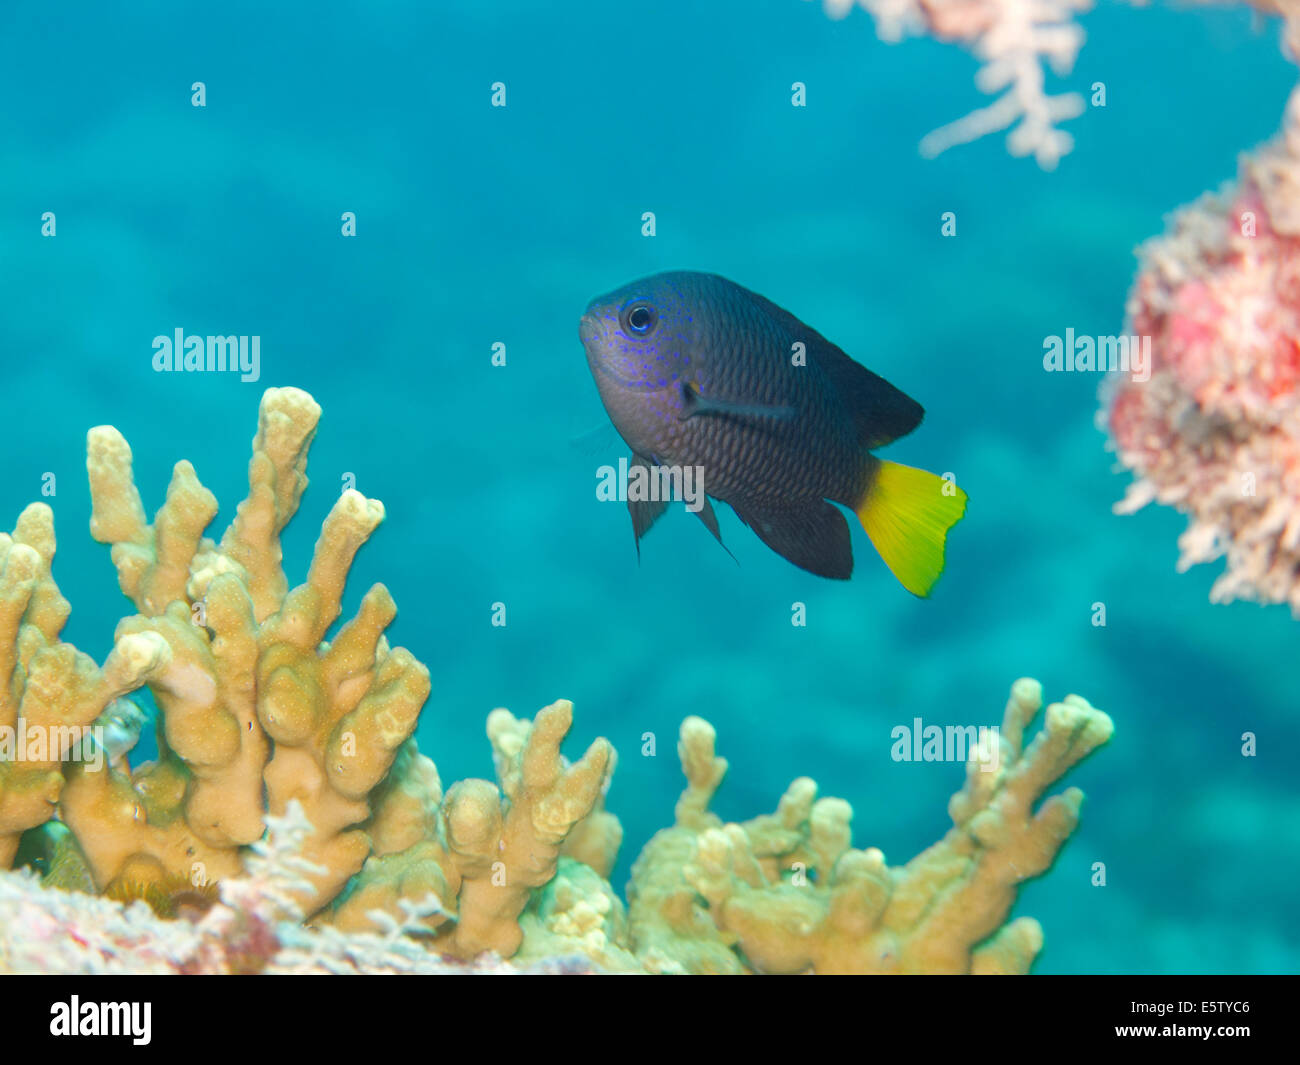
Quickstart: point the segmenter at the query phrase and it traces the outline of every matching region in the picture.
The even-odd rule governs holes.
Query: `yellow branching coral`
[[[376,803],[376,837],[388,847],[406,843],[402,850],[373,856],[330,919],[348,931],[374,928],[376,910],[398,919],[404,901],[409,909],[431,894],[441,905],[423,919],[428,929],[438,929],[434,948],[465,959],[489,950],[508,957],[517,951],[524,935],[518,920],[537,890],[553,882],[567,838],[571,849],[587,859],[597,882],[611,870],[622,834],[617,820],[603,810],[602,800],[615,760],[609,742],[598,738],[578,762],[566,765],[558,747],[572,725],[572,703],[561,701],[542,709],[531,723],[499,708],[487,720],[500,786],[484,780],[465,780],[453,785],[441,799],[436,768],[410,746]]]
[[[714,755],[714,732],[706,722],[692,717],[683,724],[679,749],[689,784],[678,806],[677,825],[652,839],[634,870],[630,916],[634,948],[646,965],[658,971],[799,973],[975,973],[1026,972],[1042,944],[1039,924],[1026,917],[1004,925],[1019,883],[1046,870],[1077,823],[1082,794],[1073,787],[1033,808],[1048,787],[1112,734],[1111,719],[1075,695],[1048,708],[1043,730],[1025,747],[1023,731],[1042,705],[1038,682],[1022,679],[1013,686],[1000,733],[988,733],[969,767],[966,785],[949,803],[954,826],[944,839],[901,868],[888,867],[880,850],[850,848],[851,807],[840,799],[817,798],[816,784],[804,777],[792,783],[774,814],[724,826],[706,807],[727,766]]]
[[[459,918],[451,950],[468,957],[488,948],[508,956],[518,948],[522,935],[515,923],[534,889],[544,886],[553,877],[564,837],[584,818],[591,814],[608,782],[613,763],[612,747],[603,739],[596,740],[577,763],[566,767],[558,749],[572,722],[572,703],[562,700],[543,709],[532,723],[516,720],[504,709],[489,716],[488,733],[493,745],[504,802],[498,798],[496,787],[481,781],[464,781],[449,789],[444,805],[449,847],[463,881],[459,904]]]
[[[119,695],[135,689],[167,665],[167,645],[155,635],[132,635],[119,640],[102,667],[58,637],[69,615],[69,606],[52,579],[51,566],[56,547],[52,511],[44,504],[32,504],[22,513],[12,536],[0,534],[0,733],[0,855],[0,869],[10,866],[23,832],[46,822],[53,816],[64,786],[62,761],[105,707]]]
[[[119,624],[114,650],[102,670],[56,638],[68,610],[48,576],[54,536],[48,508],[28,508],[13,538],[5,538],[0,583],[0,650],[0,667],[10,674],[0,723],[25,717],[28,727],[48,719],[88,726],[115,696],[147,684],[161,712],[159,761],[132,772],[60,763],[60,751],[43,763],[0,764],[0,823],[7,839],[49,817],[56,809],[78,840],[98,888],[109,891],[114,883],[206,882],[238,873],[242,848],[263,836],[265,814],[281,815],[295,797],[315,827],[303,855],[319,868],[301,902],[309,913],[337,894],[370,853],[370,839],[359,826],[369,818],[368,794],[383,780],[397,752],[412,732],[429,688],[428,672],[407,650],[390,649],[382,633],[396,614],[390,594],[379,584],[364,597],[359,614],[327,644],[353,557],[384,517],[382,504],[345,491],[324,522],[306,583],[291,590],[281,566],[280,533],[296,511],[304,488],[306,458],[321,412],[312,398],[298,389],[270,389],[263,398],[249,471],[250,492],[219,544],[203,536],[218,507],[188,461],[177,463],[165,503],[150,524],[133,481],[131,449],[116,428],[99,426],[88,434],[87,465],[93,504],[91,535],[110,546],[120,585],[140,613]],[[8,865],[14,846],[8,842],[0,857]]]

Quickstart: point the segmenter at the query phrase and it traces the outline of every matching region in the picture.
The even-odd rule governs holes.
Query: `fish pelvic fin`
[[[924,470],[881,459],[871,484],[861,502],[855,508],[857,516],[876,549],[898,581],[910,592],[919,597],[927,597],[944,570],[946,538],[949,530],[964,516],[967,502],[967,495],[951,481]]]
[[[633,528],[638,564],[641,556],[640,543],[650,529],[667,510],[669,505],[669,500],[645,501],[628,499],[627,505]],[[733,561],[739,562],[723,541],[716,513],[708,497],[704,495],[697,515],[703,524]],[[634,454],[629,466],[639,465],[651,469],[655,463],[640,455]]]
[[[668,500],[636,500],[628,498],[627,505],[633,528],[638,564],[640,560],[640,542],[654,524],[668,509]],[[649,471],[653,464],[641,455],[634,453],[629,467],[642,466]]]

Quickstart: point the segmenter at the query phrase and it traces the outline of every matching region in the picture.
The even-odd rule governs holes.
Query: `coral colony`
[[[1245,599],[1287,604],[1300,617],[1300,206],[1300,93],[1298,89],[1288,104],[1284,131],[1275,141],[1241,160],[1239,181],[1217,196],[1206,196],[1175,214],[1168,233],[1146,244],[1127,310],[1131,331],[1153,337],[1153,374],[1146,384],[1117,378],[1107,387],[1103,417],[1121,462],[1138,475],[1118,510],[1127,514],[1154,500],[1187,511],[1191,522],[1179,541],[1181,569],[1226,556],[1226,569],[1213,586],[1210,597],[1217,602]]]
[[[1048,707],[1037,735],[1025,736],[1043,701],[1036,681],[1016,681],[1000,729],[983,732],[963,788],[950,801],[953,829],[906,865],[889,867],[880,850],[851,847],[851,808],[800,777],[772,813],[726,825],[708,807],[727,770],[708,722],[691,716],[682,725],[678,749],[686,781],[672,824],[648,842],[634,866],[626,904],[608,881],[623,835],[618,819],[603,807],[616,756],[602,738],[571,764],[558,751],[573,722],[571,703],[555,702],[529,721],[495,709],[486,720],[498,778],[442,785],[436,767],[411,738],[431,687],[427,668],[383,637],[397,610],[387,589],[377,584],[329,643],[352,558],[384,518],[383,505],[347,490],[326,517],[305,584],[290,589],[282,568],[279,535],[298,508],[320,409],[307,393],[286,387],[265,392],[249,470],[249,494],[219,542],[204,536],[217,505],[188,462],[177,463],[165,503],[149,524],[133,479],[131,450],[116,429],[97,427],[87,437],[93,537],[110,546],[121,586],[138,611],[118,624],[115,646],[101,666],[59,638],[70,609],[51,575],[55,544],[51,510],[34,503],[0,541],[0,726],[30,738],[0,765],[0,870],[0,939],[0,971],[94,972],[603,971],[674,973],[1025,972],[1042,946],[1042,930],[1031,917],[1007,921],[1020,882],[1044,872],[1076,826],[1082,795],[1075,787],[1040,802],[1047,789],[1111,735],[1111,719],[1075,695]],[[160,711],[157,760],[132,768],[122,750],[141,724],[126,695],[147,687]],[[125,737],[98,766],[70,754],[87,727]]]

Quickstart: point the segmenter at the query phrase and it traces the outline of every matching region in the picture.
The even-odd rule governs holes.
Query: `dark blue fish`
[[[910,592],[925,597],[943,570],[946,533],[963,516],[967,497],[950,479],[875,457],[870,452],[914,430],[925,413],[918,403],[853,360],[810,327],[761,296],[717,275],[680,271],[647,277],[592,301],[581,319],[580,336],[604,406],[638,466],[699,469],[707,496],[729,504],[769,547],[799,567],[821,576],[847,580],[854,569],[849,527],[836,503],[852,509],[892,572]],[[662,499],[628,501],[637,543],[668,506]],[[707,499],[698,515],[721,542],[717,519]]]

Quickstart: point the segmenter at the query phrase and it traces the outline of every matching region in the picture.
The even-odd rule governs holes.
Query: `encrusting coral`
[[[70,610],[50,574],[55,545],[50,508],[29,506],[11,536],[0,536],[0,868],[27,865],[1,877],[0,971],[193,972],[504,971],[563,972],[1025,972],[1041,945],[1041,930],[1030,918],[1005,923],[1018,883],[1045,870],[1076,825],[1081,794],[1073,788],[1034,807],[1048,787],[1111,734],[1111,720],[1074,696],[1048,708],[1045,726],[1028,746],[1023,732],[1042,702],[1036,682],[1017,681],[1000,732],[985,734],[950,810],[955,825],[943,840],[900,869],[887,867],[879,851],[851,849],[849,804],[818,796],[812,780],[795,780],[774,814],[727,826],[707,809],[726,770],[709,724],[694,716],[683,723],[679,750],[687,780],[673,826],[652,838],[634,866],[628,907],[609,883],[623,831],[603,805],[617,758],[602,738],[572,765],[559,752],[572,723],[572,704],[557,701],[529,721],[497,709],[487,718],[498,783],[467,779],[447,789],[411,736],[430,688],[428,670],[382,635],[395,616],[394,600],[377,584],[329,642],[353,556],[385,516],[381,504],[346,491],[326,517],[305,584],[289,589],[278,542],[306,487],[306,456],[321,412],[309,395],[296,389],[270,389],[264,396],[249,470],[250,492],[219,543],[204,537],[217,505],[187,462],[177,464],[165,504],[148,524],[132,477],[130,448],[114,428],[91,430],[88,451],[95,538],[110,545],[122,589],[139,611],[118,625],[115,645],[101,668],[59,637]],[[132,719],[113,701],[146,686],[160,710],[157,761],[136,767],[104,737],[105,723]]]
[[[221,883],[221,899],[195,920],[163,920],[141,901],[129,906],[103,898],[42,888],[29,869],[0,875],[0,971],[112,974],[189,974],[508,973],[521,972],[554,973],[591,971],[591,965],[576,956],[523,967],[487,953],[471,963],[444,960],[414,938],[422,911],[415,907],[373,933],[341,933],[336,928],[304,926],[296,900],[309,890],[314,868],[300,856],[313,829],[294,799],[283,817],[267,816],[267,836],[249,849],[243,875]]]

